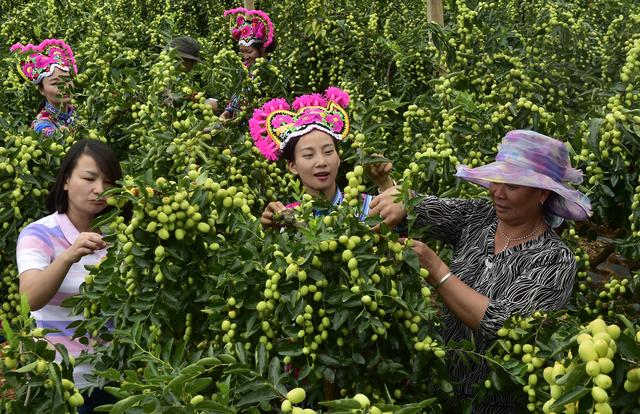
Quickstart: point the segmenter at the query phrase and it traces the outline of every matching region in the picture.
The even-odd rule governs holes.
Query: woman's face
[[[56,67],[51,75],[43,79],[39,89],[40,93],[47,101],[56,106],[66,105],[66,104],[70,103],[72,97],[70,91],[73,86],[73,82],[71,81],[69,72],[61,70],[62,69]]]
[[[66,180],[64,188],[67,192],[68,198],[68,214],[73,215],[91,216],[92,217],[104,210],[107,205],[105,200],[97,200],[98,196],[104,191],[113,187],[114,183],[107,178],[100,169],[92,156],[85,154],[81,154],[78,159],[75,166],[70,175]]]
[[[252,66],[255,62],[257,58],[264,56],[264,49],[260,46],[255,47],[251,46],[240,45],[240,52],[242,56],[244,64],[248,67]]]
[[[310,194],[317,195],[321,193],[326,195],[333,194],[336,184],[336,178],[340,164],[340,157],[336,150],[334,138],[324,132],[317,130],[313,130],[299,139],[295,147],[293,161],[288,161],[288,168],[294,174],[298,175],[306,189]]]
[[[508,224],[516,225],[525,222],[537,219],[542,216],[542,205],[549,195],[549,191],[541,189],[512,184],[498,183],[491,183],[489,187],[489,193],[493,201],[497,217]]]

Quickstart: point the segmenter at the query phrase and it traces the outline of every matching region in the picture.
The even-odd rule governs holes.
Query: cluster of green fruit
[[[84,398],[74,383],[72,374],[75,363],[74,358],[64,351],[59,353],[60,357],[56,359],[56,352],[60,348],[55,348],[41,338],[51,331],[40,328],[32,328],[34,322],[29,316],[29,307],[25,296],[21,296],[19,313],[10,324],[3,319],[0,331],[6,338],[7,343],[0,345],[0,411],[9,413],[22,411],[24,407],[29,407],[29,410],[55,407],[62,412],[75,413],[78,407],[84,405]]]

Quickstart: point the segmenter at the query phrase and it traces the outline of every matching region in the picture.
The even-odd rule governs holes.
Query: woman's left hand
[[[437,280],[442,277],[449,271],[448,267],[432,249],[423,242],[413,239],[400,238],[399,242],[410,246],[418,256],[421,267],[429,271],[430,276],[428,278],[428,282],[433,283],[434,278]]]

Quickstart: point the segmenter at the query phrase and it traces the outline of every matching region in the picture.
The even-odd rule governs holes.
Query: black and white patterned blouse
[[[552,311],[562,308],[570,297],[576,273],[576,263],[573,253],[552,230],[547,230],[538,237],[494,255],[494,239],[497,223],[497,218],[493,206],[484,200],[442,199],[430,196],[414,208],[418,216],[414,226],[420,228],[426,226],[428,237],[453,245],[453,257],[449,266],[452,273],[473,289],[489,298],[489,303],[478,329],[474,331],[462,323],[447,309],[443,309],[444,323],[442,334],[446,342],[452,341],[469,340],[476,344],[476,351],[482,353],[496,337],[497,332],[508,318],[515,314],[526,315],[538,310]],[[485,380],[489,370],[484,363],[467,366],[459,361],[451,360],[450,371],[453,380],[460,383],[456,390],[461,398],[473,398],[472,386]],[[474,404],[474,413],[509,413],[521,411],[527,402],[505,393]]]

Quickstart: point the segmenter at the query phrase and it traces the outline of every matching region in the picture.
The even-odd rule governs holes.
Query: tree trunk
[[[428,0],[427,11],[428,19],[430,22],[434,22],[438,24],[443,27],[444,26],[443,7],[443,0]]]

